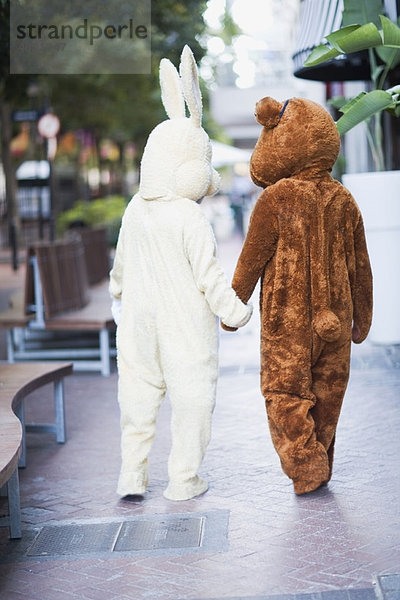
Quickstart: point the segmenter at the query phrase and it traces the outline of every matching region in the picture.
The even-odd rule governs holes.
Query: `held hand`
[[[111,311],[112,315],[115,322],[118,327],[118,325],[120,320],[121,310],[121,300],[112,299]]]

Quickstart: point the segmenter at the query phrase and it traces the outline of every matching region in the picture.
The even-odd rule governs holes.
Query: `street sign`
[[[37,125],[39,133],[42,137],[49,138],[54,138],[59,131],[60,127],[60,122],[57,116],[51,113],[45,113],[39,120]]]
[[[37,121],[39,117],[42,113],[37,110],[16,110],[18,111],[13,111],[11,116],[13,121],[16,122],[28,122],[28,121],[32,122]]]

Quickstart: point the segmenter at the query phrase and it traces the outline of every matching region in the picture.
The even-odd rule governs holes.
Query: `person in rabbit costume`
[[[169,483],[163,495],[170,500],[187,500],[206,491],[209,485],[197,474],[210,439],[212,413],[214,409],[218,368],[218,316],[231,326],[239,327],[247,323],[253,309],[240,301],[231,287],[217,261],[214,234],[197,201],[216,192],[220,178],[211,165],[211,143],[202,127],[202,104],[196,64],[190,48],[185,46],[181,55],[180,76],[169,59],[161,59],[160,78],[162,101],[169,119],[157,125],[148,138],[141,163],[139,190],[128,205],[123,217],[110,279],[110,290],[113,301],[112,310],[117,323],[118,393],[121,416],[121,443],[122,463],[117,492],[122,496],[144,494],[148,483],[148,456],[155,432],[157,414],[163,398],[168,390],[172,408],[172,444],[168,462]],[[185,99],[191,116],[185,117]]]
[[[263,127],[250,161],[251,176],[255,184],[264,188],[252,212],[246,238],[235,270],[232,285],[244,303],[250,298],[257,282],[261,279],[260,300],[261,326],[261,388],[265,400],[271,437],[280,459],[283,471],[292,479],[296,495],[312,491],[331,480],[335,434],[349,373],[351,340],[359,344],[367,337],[372,317],[372,278],[361,214],[352,196],[330,173],[340,150],[340,138],[335,124],[329,113],[317,103],[297,97],[282,103],[266,96],[256,104],[256,119]]]

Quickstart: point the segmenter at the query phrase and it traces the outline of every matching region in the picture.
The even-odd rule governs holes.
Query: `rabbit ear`
[[[189,111],[191,117],[195,125],[199,127],[201,126],[202,116],[202,101],[199,83],[197,66],[192,52],[188,45],[185,45],[182,52],[180,67],[180,74],[182,82],[184,95]]]
[[[161,91],[161,99],[167,114],[170,119],[185,117],[185,106],[181,83],[178,72],[169,59],[163,58],[160,63],[159,71]]]

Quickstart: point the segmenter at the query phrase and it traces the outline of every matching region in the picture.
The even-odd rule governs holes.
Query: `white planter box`
[[[373,320],[369,338],[372,342],[382,344],[400,344],[400,171],[387,171],[368,173],[348,174],[343,176],[343,184],[353,195],[362,213],[366,232],[367,241],[374,281],[374,305]]]

